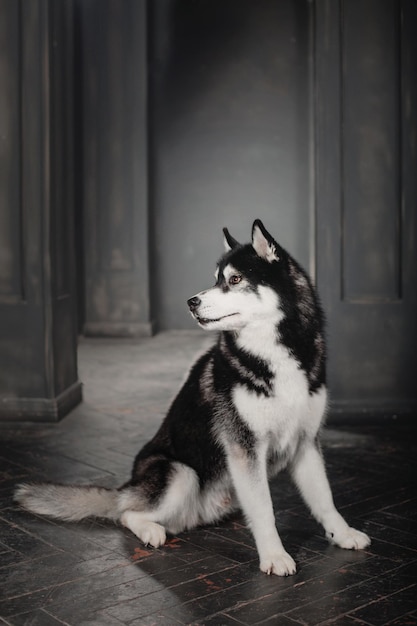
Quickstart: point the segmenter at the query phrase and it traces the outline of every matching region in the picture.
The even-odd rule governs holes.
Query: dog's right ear
[[[230,234],[227,228],[223,228],[224,238],[224,243],[225,251],[228,252],[236,247],[240,245],[238,241],[233,238]]]
[[[280,259],[278,252],[278,245],[269,233],[265,228],[261,220],[258,219],[254,221],[252,231],[252,245],[258,255],[258,256],[271,263],[274,261],[279,261]]]

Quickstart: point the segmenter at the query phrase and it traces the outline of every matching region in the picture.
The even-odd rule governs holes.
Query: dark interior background
[[[216,259],[222,251],[221,228],[226,225],[237,239],[248,240],[253,219],[260,217],[271,232],[314,276],[328,316],[329,374],[333,411],[345,414],[367,411],[380,415],[414,411],[417,403],[414,366],[417,331],[416,300],[416,141],[417,9],[414,0],[61,0],[0,0],[0,42],[3,52],[0,75],[0,414],[6,419],[57,419],[82,398],[76,363],[77,335],[136,338],[162,330],[194,328],[185,303],[189,296],[212,283]]]

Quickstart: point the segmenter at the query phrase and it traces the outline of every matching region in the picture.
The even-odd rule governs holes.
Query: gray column
[[[85,273],[86,277],[84,334],[96,336],[138,336],[151,334],[152,328],[149,302],[148,233],[147,109],[146,0],[91,0],[77,3],[80,18],[83,67],[83,145],[85,252]]]
[[[77,378],[74,288],[72,144],[73,140],[72,73],[72,36],[73,14],[71,0],[31,0],[27,2],[0,0],[0,48],[5,51],[0,74],[0,374],[0,420],[58,420],[81,400],[81,386]]]

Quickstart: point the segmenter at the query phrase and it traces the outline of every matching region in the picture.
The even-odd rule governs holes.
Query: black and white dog
[[[205,329],[220,331],[217,343],[196,362],[155,437],[144,446],[135,459],[131,480],[117,491],[92,486],[20,485],[15,493],[16,501],[32,512],[71,521],[97,515],[119,521],[145,543],[157,547],[165,543],[166,531],[176,534],[199,525],[213,523],[240,506],[252,531],[259,554],[261,571],[282,576],[296,573],[295,562],[285,550],[276,528],[268,480],[286,466],[312,513],[323,526],[329,540],[344,549],[363,549],[371,543],[368,536],[348,525],[334,505],[318,441],[319,431],[326,409],[324,318],[312,283],[303,269],[268,233],[259,219],[253,223],[252,244],[241,245],[224,229],[226,252],[217,265],[215,286],[190,298],[188,305],[199,326]]]

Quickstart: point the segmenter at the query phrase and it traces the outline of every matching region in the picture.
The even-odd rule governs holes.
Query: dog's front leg
[[[229,468],[236,493],[242,509],[249,524],[255,540],[260,560],[260,570],[268,574],[275,574],[279,576],[286,576],[296,573],[296,566],[294,561],[284,548],[276,528],[273,506],[268,483],[266,465],[266,448],[259,450],[248,452],[236,444],[230,447],[228,455]]]
[[[334,504],[330,486],[328,481],[322,456],[314,442],[307,442],[300,450],[292,465],[292,475],[306,503],[309,507],[313,515],[322,525],[330,542],[342,548],[349,549],[364,549],[371,543],[370,538],[364,533],[349,526],[342,516],[337,510]]]

